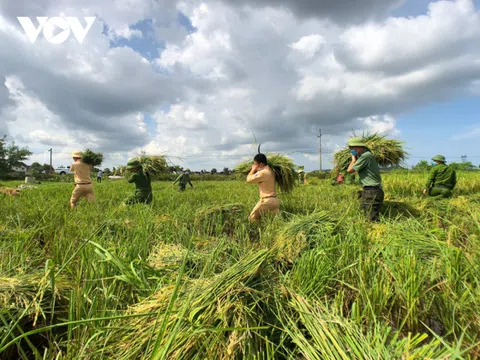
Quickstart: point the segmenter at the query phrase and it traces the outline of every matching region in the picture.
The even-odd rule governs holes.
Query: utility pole
[[[461,156],[462,162],[465,163],[467,158],[467,157],[466,153],[465,155]]]
[[[48,151],[50,152],[50,166],[49,173],[52,173],[52,149],[51,147]]]
[[[323,130],[319,129],[319,135],[317,135],[317,136],[319,140],[319,166],[320,174],[322,171],[322,145],[321,143],[322,131]]]

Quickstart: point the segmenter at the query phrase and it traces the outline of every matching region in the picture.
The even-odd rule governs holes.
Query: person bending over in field
[[[131,205],[139,203],[150,204],[153,198],[150,176],[148,172],[143,171],[141,163],[136,159],[130,159],[127,164],[127,169],[133,173],[128,180],[129,183],[134,183],[136,187],[135,194],[131,196],[125,201],[124,205]]]
[[[380,172],[378,164],[375,158],[361,138],[350,138],[348,145],[351,150],[352,160],[348,168],[348,173],[358,173],[363,190],[361,193],[361,207],[364,211],[368,211],[370,221],[379,221],[380,212],[384,199],[384,192],[382,188]]]
[[[337,176],[335,178],[331,179],[331,185],[339,185],[344,184],[345,180],[344,174],[341,172],[339,172]]]
[[[189,184],[193,190],[194,187],[193,184],[192,184],[189,176],[190,172],[190,169],[187,168],[182,172],[174,182],[172,185],[175,185],[178,181],[179,183],[179,191],[183,192],[186,188],[186,185]]]
[[[84,197],[90,202],[95,201],[94,192],[92,183],[90,175],[93,166],[85,163],[81,160],[82,156],[82,152],[78,151],[74,151],[72,155],[74,162],[70,167],[70,171],[74,172],[74,176],[75,186],[71,196],[70,203],[70,208],[75,208],[79,200]]]
[[[280,203],[276,193],[276,186],[275,173],[267,164],[267,157],[263,154],[259,153],[254,158],[254,163],[250,172],[247,177],[247,182],[251,184],[258,184],[260,200],[256,205],[249,216],[249,221],[253,222],[259,220],[264,215],[268,213],[276,214],[280,214]]]
[[[437,155],[432,158],[433,162],[433,167],[430,172],[426,186],[423,192],[426,196],[427,195],[434,197],[444,198],[448,198],[452,196],[452,191],[456,185],[456,173],[454,169],[450,166],[446,165],[446,158],[442,155]]]

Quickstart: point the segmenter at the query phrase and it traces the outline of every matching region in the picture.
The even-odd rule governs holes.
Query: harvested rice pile
[[[6,188],[0,188],[0,194],[2,194],[11,196],[15,196],[20,195],[20,190],[16,189]]]
[[[245,211],[245,205],[238,203],[233,204],[219,205],[204,207],[197,212],[194,223],[196,228],[201,228],[203,232],[212,235],[221,232],[229,234],[233,234],[236,225],[246,216]]]
[[[275,242],[275,247],[278,252],[278,258],[289,263],[293,263],[303,250],[317,246],[321,241],[324,236],[329,236],[333,231],[335,227],[335,223],[330,218],[327,212],[322,211],[320,212],[315,212],[309,215],[303,216],[296,216],[282,228]]]

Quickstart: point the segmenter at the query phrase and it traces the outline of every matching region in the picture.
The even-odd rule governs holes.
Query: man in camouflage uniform
[[[95,200],[94,192],[90,173],[93,167],[94,166],[84,163],[81,159],[83,154],[79,151],[74,151],[72,155],[74,162],[70,167],[70,171],[74,172],[74,176],[75,186],[71,196],[70,203],[70,208],[75,208],[79,200],[84,197],[90,202],[94,202]]]
[[[423,192],[425,194],[433,197],[448,198],[452,196],[452,191],[456,185],[456,173],[454,169],[450,166],[446,165],[446,158],[442,155],[437,155],[432,158],[433,162],[433,167],[430,172],[426,186]]]
[[[174,182],[173,185],[175,185],[178,181],[179,185],[179,191],[185,191],[186,187],[187,184],[191,184],[190,185],[193,190],[194,187],[190,180],[189,173],[190,175],[190,169],[187,168],[187,169],[182,172]]]
[[[132,205],[138,203],[150,204],[153,198],[151,183],[149,174],[143,171],[141,163],[136,159],[130,159],[127,164],[127,169],[133,173],[128,180],[129,183],[135,183],[136,187],[135,194],[131,196],[125,201],[125,205]]]
[[[348,143],[348,145],[351,150],[352,156],[352,160],[347,170],[349,174],[356,172],[358,173],[363,190],[360,194],[361,202],[361,207],[364,211],[368,211],[370,221],[379,221],[380,212],[384,199],[384,193],[381,182],[380,170],[376,159],[361,138],[351,138]]]

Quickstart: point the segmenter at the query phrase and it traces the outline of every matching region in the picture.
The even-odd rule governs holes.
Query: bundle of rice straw
[[[43,273],[35,273],[21,275],[14,277],[0,277],[0,313],[6,313],[17,316],[23,310],[27,308],[29,309],[25,316],[37,319],[38,316],[44,317],[53,311],[51,307],[53,298],[56,298],[57,307],[59,311],[65,303],[64,301],[71,288],[70,284],[64,278],[59,278],[55,279],[55,288],[52,290],[49,278],[45,277]]]
[[[266,249],[248,253],[232,266],[216,276],[186,281],[175,296],[175,285],[165,287],[140,303],[130,308],[129,315],[152,314],[147,316],[126,318],[104,349],[106,357],[115,359],[156,358],[153,353],[156,339],[164,359],[246,359],[250,353],[261,353],[266,351],[266,337],[272,334],[272,328],[261,329],[266,323],[275,320],[274,312],[275,303],[271,294],[279,288],[278,279],[270,265],[272,259],[271,252]],[[158,338],[150,341],[152,334]]]
[[[382,167],[401,165],[409,155],[403,148],[403,142],[395,139],[387,139],[385,135],[381,135],[377,133],[371,134],[363,134],[360,136],[353,133],[353,137],[361,137],[375,157],[378,163]],[[343,149],[335,152],[334,157],[335,170],[339,171],[345,171],[349,166],[352,157],[348,145]]]
[[[93,166],[100,166],[103,161],[103,154],[101,153],[96,153],[90,150],[91,149],[86,149],[83,153],[82,158],[82,162],[89,164]]]
[[[20,190],[16,189],[6,188],[0,188],[0,194],[3,194],[7,195],[12,196],[20,195]]]
[[[201,209],[196,214],[194,223],[196,227],[201,228],[203,232],[211,235],[215,235],[221,233],[226,233],[232,235],[234,234],[236,226],[238,225],[240,220],[246,216],[244,204],[238,203],[234,203],[232,204],[218,205],[208,206]]]
[[[275,242],[274,246],[277,251],[277,258],[288,263],[293,263],[303,250],[316,246],[326,236],[331,236],[336,224],[331,218],[327,212],[323,211],[315,212],[308,215],[299,215],[295,216],[281,228]]]
[[[154,176],[162,173],[166,173],[168,170],[167,160],[166,162],[165,156],[161,155],[143,155],[136,158],[142,165],[142,169],[146,174],[147,172],[150,176]],[[116,172],[122,176],[128,176],[130,173],[126,166],[121,166]]]
[[[275,178],[278,186],[283,193],[289,193],[293,191],[298,182],[298,173],[294,170],[298,167],[293,163],[292,159],[284,155],[277,153],[268,153],[266,155],[269,167],[275,172]],[[236,172],[246,175],[250,172],[253,164],[253,160],[246,160],[239,164],[235,169]]]

